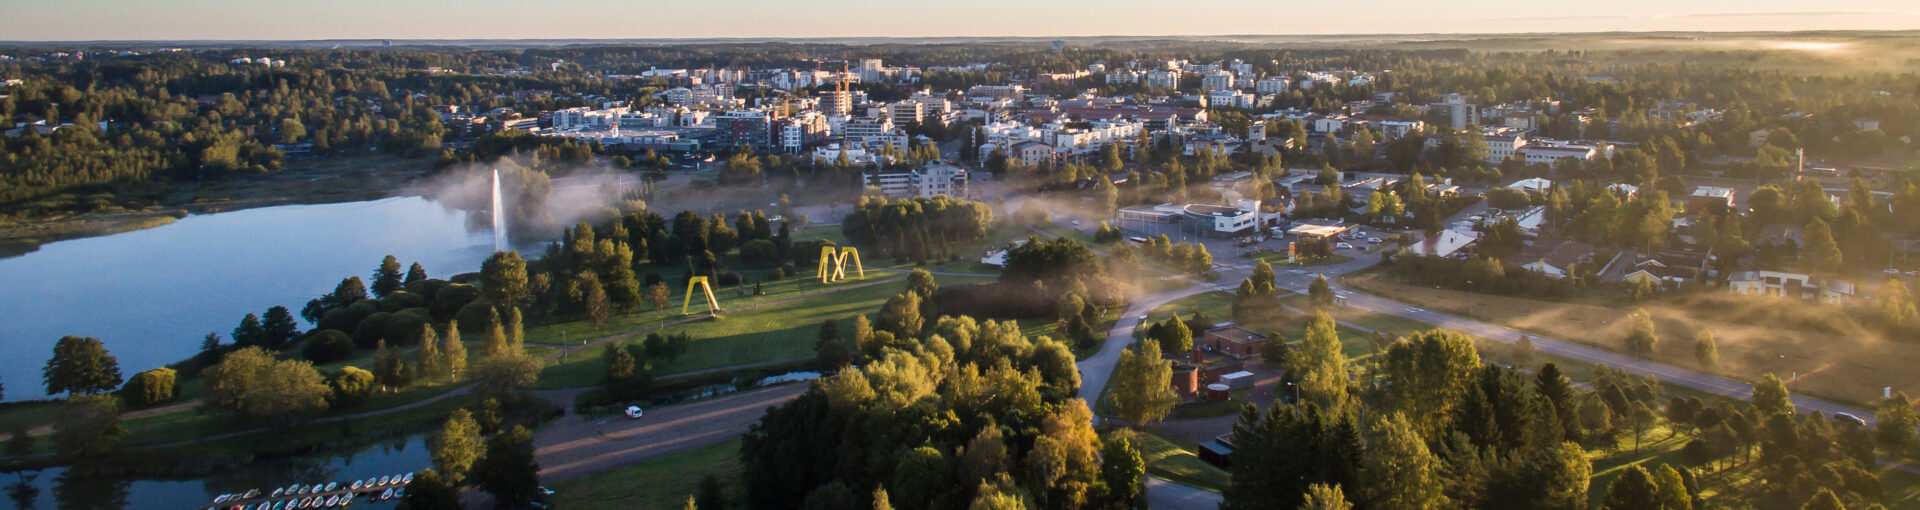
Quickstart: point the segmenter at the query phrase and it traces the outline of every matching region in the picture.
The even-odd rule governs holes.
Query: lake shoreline
[[[43,245],[63,241],[112,235],[164,226],[190,215],[219,213],[274,206],[327,204],[423,195],[412,181],[431,172],[431,161],[387,156],[343,156],[290,161],[287,169],[276,173],[206,182],[158,182],[156,188],[131,194],[145,194],[158,205],[110,212],[92,212],[29,217],[18,223],[0,225],[0,260],[36,252]]]

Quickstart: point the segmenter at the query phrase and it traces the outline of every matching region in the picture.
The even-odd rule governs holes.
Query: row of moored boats
[[[405,486],[413,480],[414,473],[401,474],[354,481],[343,486],[338,482],[308,485],[298,484],[287,487],[274,489],[265,496],[271,500],[254,504],[234,504],[225,510],[292,510],[335,507],[350,505],[358,493],[364,490],[369,502],[385,501],[404,496]],[[214,499],[215,508],[225,505],[261,497],[263,492],[257,488],[243,493],[223,494]],[[345,494],[325,494],[342,489],[353,491]]]

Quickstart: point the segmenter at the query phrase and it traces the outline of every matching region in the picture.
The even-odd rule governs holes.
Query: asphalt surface
[[[631,419],[624,416],[588,417],[570,414],[535,434],[536,459],[542,468],[541,479],[546,482],[566,480],[730,440],[740,436],[763,416],[769,407],[781,405],[796,398],[808,388],[808,384],[792,383],[723,397],[648,410],[641,419]]]

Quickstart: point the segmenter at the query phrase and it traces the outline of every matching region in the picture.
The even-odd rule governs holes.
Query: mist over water
[[[0,379],[7,387],[7,400],[44,399],[41,371],[54,343],[64,335],[99,337],[118,359],[124,376],[192,356],[207,332],[218,332],[226,342],[245,313],[261,313],[276,304],[297,312],[306,301],[330,291],[344,277],[357,275],[366,280],[386,254],[395,255],[403,265],[418,261],[436,279],[475,270],[493,250],[492,235],[483,227],[470,229],[468,213],[419,197],[403,197],[363,202],[273,207],[187,217],[163,227],[102,237],[56,242],[21,257],[0,260],[0,339]]]

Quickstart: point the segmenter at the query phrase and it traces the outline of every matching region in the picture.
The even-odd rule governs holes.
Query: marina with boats
[[[223,494],[214,498],[211,505],[202,507],[211,510],[288,510],[343,507],[354,504],[356,499],[363,499],[368,503],[392,500],[403,496],[407,485],[414,480],[414,472],[359,480],[347,483],[331,482],[311,484],[299,484],[267,490],[252,489],[242,493]]]

